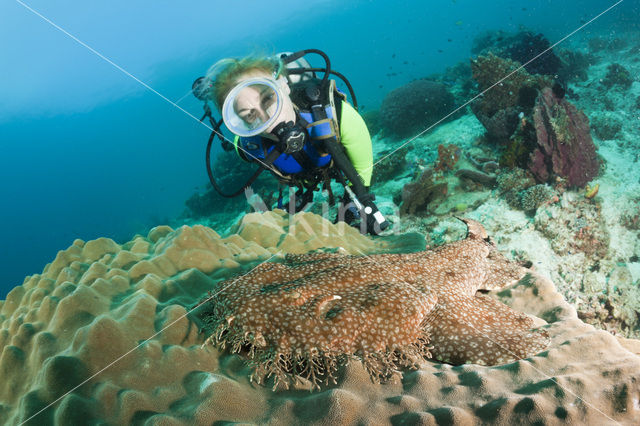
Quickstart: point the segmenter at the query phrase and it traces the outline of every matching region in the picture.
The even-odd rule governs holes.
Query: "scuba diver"
[[[277,208],[286,208],[291,212],[301,211],[312,202],[314,192],[320,184],[328,193],[331,206],[335,203],[330,184],[332,179],[344,186],[344,194],[340,203],[336,220],[358,227],[362,233],[378,234],[390,225],[374,203],[375,197],[369,190],[373,166],[372,143],[366,124],[357,111],[357,102],[350,84],[344,75],[330,69],[330,60],[321,50],[307,49],[294,53],[283,53],[270,57],[248,57],[241,59],[223,59],[212,66],[206,76],[196,79],[192,87],[194,95],[205,103],[205,112],[201,121],[207,116],[213,128],[207,148],[207,168],[212,185],[222,195],[228,197],[239,195],[255,181],[262,170],[269,170],[281,183]],[[210,165],[211,143],[216,136],[220,138],[223,149],[235,151],[242,160],[256,163],[260,166],[251,178],[235,193],[227,194],[216,183]],[[331,73],[340,77],[348,87],[354,107],[347,101],[347,96],[337,89],[335,81],[328,78]],[[321,55],[325,62],[325,68],[312,68],[304,56],[310,53]],[[298,189],[290,192],[288,207],[283,205],[282,186]],[[218,122],[213,118],[207,101],[213,101],[222,117]],[[236,136],[233,141],[226,139],[220,131],[222,123]],[[323,73],[321,78],[315,73]]]

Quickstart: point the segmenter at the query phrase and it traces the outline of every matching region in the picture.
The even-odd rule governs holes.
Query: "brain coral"
[[[0,425],[24,421],[37,414],[34,424],[86,424],[101,419],[110,424],[130,424],[159,413],[185,418],[184,407],[193,406],[196,412],[190,418],[193,422],[210,424],[216,420],[233,417],[242,409],[249,415],[258,415],[263,408],[261,403],[241,404],[257,395],[240,389],[235,381],[214,372],[220,369],[218,357],[201,347],[203,340],[196,327],[186,316],[186,310],[215,285],[215,276],[227,274],[241,265],[267,259],[282,251],[301,253],[323,247],[342,246],[361,251],[371,247],[371,241],[348,226],[330,224],[318,216],[306,213],[287,220],[283,211],[248,215],[223,239],[213,230],[202,226],[153,229],[147,237],[137,236],[130,242],[120,245],[107,238],[86,242],[77,239],[69,249],[61,251],[42,273],[27,277],[23,285],[14,288],[0,304]],[[231,412],[221,393],[242,405]],[[215,396],[203,396],[199,388],[205,384]]]
[[[380,110],[380,117],[381,125],[387,135],[403,138],[417,134],[444,117],[454,109],[454,98],[445,85],[434,81],[419,79],[409,83],[388,93],[383,100]]]
[[[239,272],[235,265],[251,265],[281,251],[302,253],[323,247],[342,247],[352,254],[366,252],[374,243],[351,228],[330,224],[314,214],[302,213],[288,219],[282,212],[246,215],[225,239],[206,227],[155,228],[146,236],[138,236],[121,245],[105,238],[85,242],[79,240],[62,252],[41,273],[28,277],[0,303],[0,424],[61,424],[134,424],[203,425],[237,423],[270,424],[544,424],[632,424],[640,415],[638,407],[640,372],[640,342],[617,338],[581,322],[549,281],[533,273],[507,289],[481,298],[504,303],[517,310],[546,320],[551,343],[545,353],[499,366],[465,365],[455,366],[424,360],[418,369],[383,383],[373,383],[362,363],[351,362],[337,369],[337,383],[312,394],[303,386],[281,392],[250,384],[247,378],[251,371],[240,356],[206,346],[192,315],[184,316],[219,281]],[[437,333],[430,331],[433,357],[439,357]]]

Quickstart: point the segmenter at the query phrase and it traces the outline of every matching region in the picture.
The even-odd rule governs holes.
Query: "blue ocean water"
[[[188,6],[167,2],[126,2],[119,0],[105,3],[33,0],[0,3],[0,141],[3,153],[0,157],[1,240],[0,299],[27,275],[37,273],[76,238],[87,240],[104,236],[123,242],[179,215],[194,189],[205,184],[204,149],[209,130],[197,122],[203,106],[189,94],[192,81],[218,59],[228,56],[240,56],[256,51],[271,52],[319,47],[331,56],[333,67],[349,77],[365,110],[376,108],[388,90],[469,59],[472,39],[483,30],[517,31],[520,27],[543,33],[553,44],[617,2],[592,0],[576,3],[545,0],[477,2],[469,0],[430,2],[416,0],[386,1],[227,2],[217,1],[193,1]],[[582,38],[593,32],[613,34],[636,24],[639,2],[627,0],[571,37]],[[133,76],[154,89],[156,93],[135,80]],[[176,103],[182,110],[163,99],[160,95]]]

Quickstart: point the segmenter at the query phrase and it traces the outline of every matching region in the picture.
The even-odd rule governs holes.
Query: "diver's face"
[[[271,87],[264,85],[253,85],[244,88],[236,96],[234,104],[234,110],[239,117],[246,123],[249,128],[255,128],[268,121],[276,110],[276,93]]]
[[[259,84],[247,86],[237,94],[233,105],[235,113],[246,123],[249,128],[256,128],[268,121],[277,110],[277,99],[278,95],[270,86]],[[280,122],[295,121],[295,111],[292,103],[289,97],[290,89],[284,77],[281,77],[277,82],[283,96],[282,103],[282,109],[279,115],[272,124],[268,127],[264,133],[270,133]],[[254,70],[243,74],[237,79],[236,84],[248,79],[257,77],[271,79],[272,77],[270,74],[260,70]]]

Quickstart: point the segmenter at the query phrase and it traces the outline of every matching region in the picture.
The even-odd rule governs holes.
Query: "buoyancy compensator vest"
[[[309,49],[289,54],[281,54],[280,58],[287,68],[291,100],[298,109],[296,123],[288,123],[290,128],[283,131],[295,131],[294,125],[305,129],[304,141],[293,148],[259,135],[250,137],[236,137],[233,144],[235,149],[242,158],[248,161],[256,162],[261,166],[241,189],[231,194],[224,193],[215,182],[210,165],[210,152],[212,140],[217,136],[223,141],[220,131],[222,120],[215,122],[205,100],[205,114],[200,121],[207,117],[214,127],[207,147],[207,169],[212,185],[223,196],[236,196],[253,183],[263,169],[269,169],[281,182],[306,188],[306,199],[317,187],[318,183],[324,179],[326,189],[330,190],[328,183],[329,178],[333,177],[343,185],[351,203],[356,209],[361,219],[361,232],[377,234],[389,225],[373,202],[376,197],[367,190],[340,142],[340,127],[339,120],[342,103],[348,97],[336,88],[335,81],[328,78],[330,74],[336,75],[344,81],[350,93],[353,106],[357,109],[357,101],[351,85],[343,75],[330,69],[329,57],[318,49]],[[316,53],[324,58],[325,68],[312,68],[300,66],[301,60],[307,53]],[[322,79],[315,77],[315,72],[324,72]],[[194,81],[194,93],[197,97],[195,88],[200,79]]]

